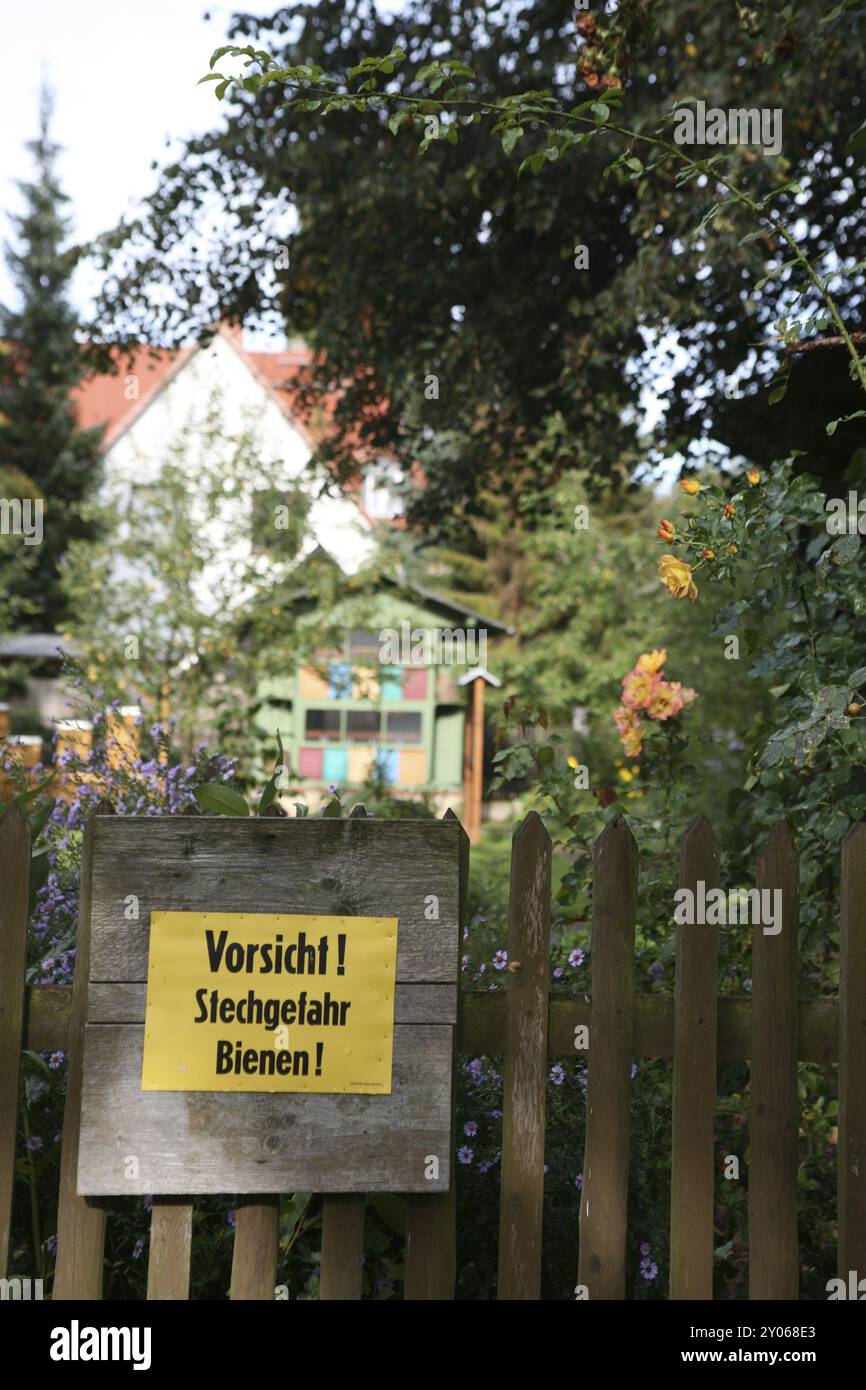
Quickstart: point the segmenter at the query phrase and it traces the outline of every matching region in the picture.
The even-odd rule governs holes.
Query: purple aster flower
[[[468,1120],[464,1126],[464,1134],[470,1137],[474,1137],[478,1131],[478,1126],[477,1122],[473,1120]]]
[[[65,1059],[65,1054],[61,1051],[51,1053],[48,1064],[50,1069],[58,1069],[62,1064]]]
[[[563,975],[563,966],[557,966],[553,971],[553,978],[558,979]]]
[[[648,1258],[640,1262],[640,1271],[644,1279],[649,1282],[654,1280],[658,1273],[658,1266]]]
[[[143,1238],[139,1238],[134,1245],[132,1252],[132,1258],[137,1259],[140,1257],[143,1251],[145,1242]]]
[[[236,1228],[236,1212],[233,1210],[228,1213],[227,1220],[228,1224],[234,1229]]]
[[[632,1079],[636,1077],[638,1069],[636,1063],[632,1063],[631,1072],[630,1074]]]
[[[496,970],[502,970],[506,967],[508,958],[507,955],[507,951],[500,949],[495,954],[493,960],[493,965]]]
[[[574,1181],[574,1184],[577,1188],[582,1190],[583,1184],[583,1176],[582,1172],[576,1174]]]
[[[44,1141],[39,1135],[33,1135],[26,1140],[25,1146],[28,1152],[37,1152],[44,1147]]]
[[[472,1163],[473,1157],[473,1150],[467,1146],[463,1146],[458,1151],[457,1156],[460,1163],[464,1165],[468,1165]]]
[[[577,968],[583,965],[585,957],[583,950],[579,948],[575,948],[570,953],[568,959],[569,966],[573,968]]]
[[[562,1084],[565,1078],[565,1073],[563,1068],[560,1064],[556,1064],[551,1068],[550,1075],[550,1079],[552,1083],[558,1086]]]
[[[340,792],[340,788],[338,784],[331,784],[328,788],[329,793],[332,795],[336,795]]]

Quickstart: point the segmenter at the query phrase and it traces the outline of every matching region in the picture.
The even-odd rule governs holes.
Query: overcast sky
[[[55,94],[54,140],[64,147],[57,168],[64,191],[71,197],[76,237],[87,239],[113,226],[124,212],[153,187],[155,176],[149,165],[166,157],[166,141],[204,131],[216,124],[219,112],[212,85],[197,86],[214,47],[223,42],[229,14],[245,5],[206,4],[204,0],[145,0],[141,6],[118,0],[5,0],[1,19],[5,61],[0,100],[0,232],[4,244],[9,238],[8,211],[21,211],[21,198],[14,181],[31,176],[33,162],[25,144],[36,133],[40,84],[45,78]],[[90,286],[85,273],[78,273],[73,298],[80,309],[87,303]],[[10,299],[10,284],[5,265],[0,265],[0,301]]]

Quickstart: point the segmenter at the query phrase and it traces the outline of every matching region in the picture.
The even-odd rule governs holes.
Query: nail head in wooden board
[[[77,1192],[76,1185],[81,1127],[82,1090],[88,977],[90,962],[90,922],[93,888],[93,861],[97,830],[112,820],[113,812],[110,802],[99,803],[85,830],[82,853],[80,899],[76,957],[69,1031],[67,1086],[63,1121],[58,1206],[58,1234],[53,1299],[100,1299],[102,1295],[106,1214],[103,1206],[88,1201]]]
[[[405,984],[395,988],[395,1024],[431,1023],[436,1024],[455,1024],[457,1015],[457,984]],[[147,986],[144,982],[120,983],[91,982],[89,992],[88,1024],[125,1023],[141,1024],[145,1023]]]
[[[0,1278],[6,1274],[11,1225],[11,1216],[15,1169],[20,1060],[24,1037],[24,1003],[31,840],[31,825],[17,804],[13,803],[0,815]]]
[[[714,1257],[714,1136],[717,1060],[717,1003],[718,926],[712,924],[678,923],[674,1004],[674,1049],[672,1074],[672,1155],[671,1159],[670,1298],[712,1300]],[[699,881],[709,890],[719,888],[719,846],[707,819],[698,816],[687,828],[682,842],[679,886],[696,895]]]
[[[321,1301],[344,1300],[360,1300],[362,1293],[364,1234],[366,1201],[364,1193],[352,1194],[325,1194],[323,1201],[319,1296]]]
[[[506,1024],[497,1298],[505,1300],[540,1299],[544,1178],[545,1103],[548,1057],[548,980],[552,843],[539,815],[532,811],[516,830],[512,842],[507,951],[510,964],[520,959],[522,970],[506,979]]]
[[[866,1276],[866,823],[860,823],[849,831],[842,843],[842,866],[839,999],[839,1058],[838,1193],[838,1276],[848,1282],[849,1271],[856,1270],[860,1278]]]
[[[631,1069],[633,1053],[633,1000],[634,938],[637,884],[637,847],[624,817],[616,816],[599,836],[593,848],[593,921],[591,947],[593,997],[588,1070],[586,1139],[580,1209],[579,1283],[587,1287],[590,1299],[623,1299],[625,1291],[625,1253],[630,1123]]]
[[[399,919],[397,977],[399,983],[449,982],[457,979],[464,833],[458,821],[386,821],[373,818],[264,818],[204,817],[118,817],[97,825],[90,979],[97,981],[146,981],[149,917],[152,910],[250,912],[299,914],[395,917]],[[131,922],[123,913],[128,895],[139,899],[139,919]],[[438,921],[424,917],[428,895],[438,896]]]
[[[235,1225],[230,1296],[233,1301],[251,1300],[272,1301],[275,1296],[279,1232],[279,1195],[270,1194],[258,1198],[238,1197],[235,1213]]]
[[[244,1092],[142,1092],[140,1088],[144,1029],[141,1025],[94,1024],[87,1027],[79,1188],[88,1195],[209,1194],[309,1191],[434,1191],[446,1188],[450,1179],[452,1025],[395,1026],[392,1095]],[[438,1180],[425,1178],[425,1155],[441,1155]],[[132,1152],[138,1159],[138,1177],[126,1178],[124,1160]]]
[[[753,1300],[798,1298],[799,1264],[797,1220],[797,1177],[799,1158],[799,1109],[797,1089],[798,1019],[799,858],[787,825],[782,821],[775,826],[760,857],[755,877],[758,890],[781,891],[782,923],[779,934],[766,934],[764,922],[754,926],[752,956],[752,1030],[749,1151],[749,1297]]]
[[[193,1204],[180,1199],[154,1196],[151,1212],[147,1300],[187,1300],[189,1296]]]

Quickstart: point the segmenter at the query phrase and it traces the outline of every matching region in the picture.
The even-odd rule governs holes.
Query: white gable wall
[[[320,545],[348,575],[356,572],[373,551],[371,528],[354,502],[338,493],[332,483],[329,494],[322,495],[322,480],[307,469],[311,453],[308,443],[229,341],[219,334],[210,345],[193,355],[106,453],[103,490],[105,500],[128,495],[132,486],[156,483],[163,466],[169,461],[171,448],[187,429],[193,440],[204,434],[213,399],[217,399],[225,438],[222,460],[227,478],[231,477],[234,439],[253,430],[261,465],[254,487],[300,487],[311,501],[302,556]],[[224,557],[219,578],[223,586],[233,562],[247,562],[251,553],[251,495],[227,497],[225,510],[210,537]],[[190,508],[195,515],[196,443],[190,449]],[[202,594],[206,595],[212,576],[202,575]],[[265,570],[271,562],[263,554],[257,563]],[[216,461],[211,455],[207,461],[212,469]]]

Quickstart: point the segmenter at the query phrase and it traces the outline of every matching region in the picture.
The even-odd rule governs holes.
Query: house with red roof
[[[241,331],[222,324],[207,343],[177,351],[143,347],[117,360],[115,373],[91,376],[76,389],[75,402],[80,426],[104,426],[103,500],[115,500],[124,516],[147,504],[148,489],[156,486],[171,442],[183,435],[191,444],[189,507],[195,509],[196,448],[222,450],[227,479],[231,477],[238,434],[254,435],[262,495],[278,496],[299,515],[297,565],[314,555],[323,556],[348,577],[357,575],[374,555],[379,533],[400,522],[401,504],[393,485],[401,476],[393,459],[369,460],[352,483],[343,486],[310,470],[312,456],[333,401],[327,401],[314,419],[302,403],[298,380],[311,355],[302,344],[274,352],[246,351]],[[441,595],[394,578],[382,580],[365,627],[348,627],[339,648],[318,654],[316,663],[261,682],[259,723],[262,735],[281,733],[295,787],[317,799],[331,785],[357,789],[375,769],[403,796],[426,794],[443,805],[458,804],[464,780],[467,692],[459,682],[462,673],[483,666],[487,641],[504,635],[505,626]],[[256,497],[239,492],[224,512],[219,542],[220,574],[200,576],[201,600],[225,591],[224,575],[242,571],[254,551],[265,568],[270,563],[267,546],[259,544]],[[395,660],[393,643],[386,649],[384,634],[403,634],[403,647]],[[213,416],[215,402],[219,412],[220,436],[214,445]],[[209,453],[201,468],[221,464]],[[58,715],[56,691],[50,713]]]

